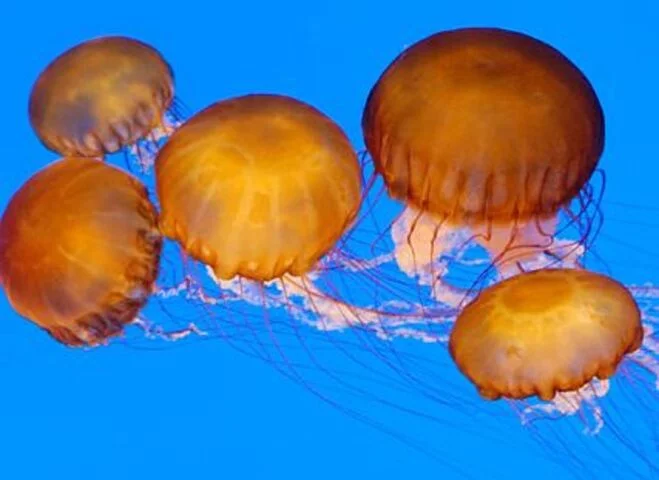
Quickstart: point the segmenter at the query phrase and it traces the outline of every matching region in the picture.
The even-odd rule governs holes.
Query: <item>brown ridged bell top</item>
[[[313,269],[318,260],[335,246],[357,214],[361,199],[361,173],[356,155],[347,137],[336,123],[313,107],[289,97],[274,95],[248,95],[216,103],[191,118],[173,134],[157,157],[155,164],[157,190],[161,208],[161,229],[163,234],[178,241],[191,256],[212,267],[219,278],[228,279],[238,275],[257,281],[266,281],[287,274],[302,275]]]
[[[46,147],[63,155],[101,156],[105,153],[113,153],[147,135],[152,129],[161,124],[163,115],[170,105],[174,94],[174,82],[171,69],[159,52],[149,45],[130,38],[113,36],[95,39],[76,46],[56,58],[39,76],[33,87],[29,102],[29,114],[32,127]]]
[[[150,295],[157,273],[162,240],[157,228],[157,214],[147,195],[146,188],[136,179],[120,170],[93,158],[68,158],[52,163],[29,179],[11,199],[0,225],[0,281],[11,305],[20,314],[46,330],[59,341],[69,345],[94,345],[120,333],[124,325],[132,320]]]
[[[384,72],[370,93],[363,115],[362,124],[366,145],[392,197],[456,223],[477,222],[508,223],[515,220],[551,216],[577,196],[592,174],[603,151],[604,139],[604,120],[600,104],[590,83],[574,64],[552,47],[523,34],[491,28],[471,28],[438,33],[408,48]]]
[[[643,336],[640,311],[630,292],[620,283],[606,276],[585,270],[559,269],[547,269],[517,275],[486,289],[459,314],[451,334],[449,345],[451,354],[459,368],[478,388],[483,396],[490,399],[502,397],[518,399],[536,395],[545,400],[551,400],[556,392],[577,390],[596,377],[603,379],[612,376],[623,357],[641,347]]]

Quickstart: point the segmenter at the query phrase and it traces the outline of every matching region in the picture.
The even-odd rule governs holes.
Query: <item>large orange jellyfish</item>
[[[96,159],[71,157],[56,161],[30,178],[11,199],[0,224],[0,281],[11,305],[17,312],[47,331],[57,340],[70,346],[98,344],[122,332],[123,326],[132,321],[151,293],[157,273],[161,246],[161,237],[157,228],[157,215],[144,186],[131,176]]]
[[[178,241],[189,255],[211,267],[218,278],[229,279],[237,275],[254,281],[266,281],[288,274],[300,276],[312,270],[320,258],[332,249],[356,216],[361,200],[361,176],[357,158],[346,136],[334,122],[314,108],[289,97],[270,95],[250,95],[216,103],[193,117],[174,133],[157,157],[155,165],[156,185],[162,211],[160,224],[163,234]]]
[[[399,221],[403,228],[395,241],[405,249],[409,244],[419,264],[429,263],[428,255],[438,255],[451,247],[449,233],[465,229],[501,263],[513,256],[518,260],[533,257],[552,246],[560,210],[566,210],[572,222],[579,223],[587,204],[592,205],[592,193],[586,187],[602,153],[604,142],[604,116],[597,97],[590,83],[575,65],[551,46],[521,33],[489,28],[470,28],[438,33],[418,42],[400,54],[381,76],[371,91],[363,113],[363,135],[376,170],[382,177],[390,196],[403,202],[408,208]],[[583,204],[573,211],[569,204],[578,196]],[[589,226],[581,223],[581,235],[586,238]]]
[[[643,338],[641,313],[631,293],[621,284],[606,276],[588,271],[575,269],[548,269],[520,274],[487,288],[459,314],[450,337],[450,352],[459,368],[478,388],[481,395],[492,400],[502,397],[518,399],[535,395],[544,400],[551,400],[557,392],[577,390],[594,378],[607,379],[613,374],[622,358],[640,348]]]
[[[33,129],[46,147],[63,155],[96,156],[115,152],[148,136],[159,129],[168,129],[168,123],[165,117],[174,97],[174,81],[171,68],[158,51],[146,44],[131,38],[114,36],[95,39],[77,45],[56,58],[40,75],[34,85],[29,99],[29,116]]]

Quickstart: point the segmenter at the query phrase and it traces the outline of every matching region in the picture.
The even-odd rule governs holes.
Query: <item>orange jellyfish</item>
[[[615,460],[605,457],[607,467],[614,477],[652,478],[656,476],[656,444],[642,440],[654,438],[653,406],[656,402],[657,343],[649,324],[643,324],[650,312],[641,306],[627,287],[605,275],[581,269],[558,268],[521,273],[485,289],[458,315],[449,339],[449,351],[457,367],[476,387],[481,396],[489,400],[506,399],[518,414],[523,425],[533,424],[532,430],[542,444],[550,447],[549,454],[559,454],[561,464],[583,469],[575,441],[565,441],[571,430],[554,430],[549,422],[535,422],[576,415],[575,420],[582,424],[584,434],[597,437],[597,443],[586,444],[589,453],[602,447],[604,452],[617,451]],[[635,410],[640,417],[630,425],[629,414]]]
[[[320,259],[333,248],[357,215],[361,198],[361,175],[356,155],[343,131],[330,119],[314,108],[290,97],[271,95],[249,95],[216,103],[191,118],[175,132],[157,156],[155,165],[156,185],[161,208],[161,229],[164,235],[178,241],[189,255],[212,268],[217,279],[230,279],[237,276],[260,282],[279,278],[286,274],[301,276],[311,271]]]
[[[575,269],[546,269],[516,275],[486,289],[459,314],[450,337],[449,346],[451,355],[460,369],[477,387],[482,396],[489,399],[506,398],[518,399],[536,395],[543,400],[551,400],[557,392],[576,391],[594,378],[606,379],[612,376],[624,356],[641,348],[643,333],[640,311],[631,293],[621,284],[606,276],[588,271]]]
[[[11,199],[0,224],[0,282],[12,307],[20,314],[47,331],[58,341],[71,346],[98,344],[122,332],[123,326],[132,321],[151,293],[157,273],[162,240],[157,227],[157,212],[148,198],[146,188],[132,176],[93,158],[71,157],[54,162],[30,178]]]
[[[66,156],[101,156],[107,153],[112,153],[149,137],[155,142],[172,124],[166,117],[174,98],[174,82],[172,70],[160,53],[147,44],[127,37],[111,36],[91,40],[75,46],[58,57],[40,74],[33,87],[29,101],[29,114],[31,125],[39,138],[47,148]]]
[[[590,83],[575,65],[551,46],[521,33],[489,28],[467,28],[435,34],[408,48],[387,68],[371,91],[364,110],[362,124],[366,146],[390,196],[403,202],[407,208],[392,231],[400,248],[399,263],[404,264],[402,249],[411,250],[416,262],[426,264],[434,261],[430,257],[450,250],[461,237],[454,233],[468,231],[468,237],[487,249],[502,272],[504,263],[513,257],[518,261],[532,259],[553,246],[560,211],[565,211],[572,224],[577,224],[581,242],[590,234],[593,193],[587,184],[596,167],[604,147],[604,117],[599,101]],[[582,202],[576,210],[569,206],[576,197]]]

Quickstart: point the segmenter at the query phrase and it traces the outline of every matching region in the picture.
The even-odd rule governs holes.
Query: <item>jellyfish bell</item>
[[[536,395],[543,400],[552,400],[557,392],[578,390],[594,378],[607,379],[612,376],[623,357],[636,351],[642,346],[643,332],[640,310],[631,293],[621,284],[607,276],[584,270],[570,269],[547,269],[520,274],[487,288],[458,315],[448,343],[450,352],[459,368],[477,387],[482,396],[489,399],[505,398],[520,399]]]
[[[133,177],[95,158],[69,157],[54,162],[31,177],[12,198],[0,222],[0,282],[11,306],[22,316],[44,329],[60,342],[70,346],[97,345],[121,333],[125,325],[133,320],[151,293],[158,270],[161,245],[161,236],[157,228],[156,210],[148,198],[146,188]]]
[[[604,117],[599,101],[590,83],[577,67],[553,47],[521,33],[491,28],[467,28],[435,34],[408,48],[391,63],[371,90],[363,113],[362,124],[366,146],[390,196],[403,202],[409,211],[407,217],[431,219],[440,238],[447,230],[469,229],[471,238],[487,249],[493,259],[502,260],[506,257],[529,259],[553,246],[558,212],[565,211],[576,221],[589,222],[582,210],[572,211],[569,205],[577,198],[585,205],[593,202],[587,185],[602,153],[604,144]],[[406,243],[413,249],[415,221],[408,221],[411,227]]]
[[[174,102],[174,81],[172,69],[159,52],[149,45],[131,38],[119,36],[107,36],[87,41],[73,47],[53,60],[38,77],[32,89],[29,101],[29,115],[31,124],[38,137],[47,148],[66,156],[78,156],[97,157],[116,152],[144,140],[156,142],[170,131],[177,119]]]
[[[279,278],[286,274],[301,276],[312,270],[319,260],[332,249],[354,220],[360,205],[361,193],[361,176],[357,158],[346,136],[336,124],[313,107],[288,97],[272,95],[249,95],[216,103],[189,119],[170,139],[158,155],[155,164],[156,185],[162,211],[160,226],[164,235],[178,241],[190,256],[210,266],[219,279],[230,279],[237,276],[261,282]]]
[[[609,276],[581,269],[555,268],[522,273],[486,288],[458,314],[449,339],[449,351],[459,370],[477,389],[483,399],[490,400],[504,399],[518,414],[522,423],[554,454],[559,453],[565,462],[579,464],[579,460],[564,439],[575,420],[581,427],[581,434],[598,437],[598,442],[587,446],[594,449],[613,442],[620,459],[614,462],[603,458],[612,469],[625,468],[636,475],[643,470],[657,472],[653,460],[656,455],[656,444],[651,452],[644,446],[646,434],[652,435],[656,428],[652,421],[645,423],[640,419],[632,428],[628,416],[634,410],[646,417],[646,411],[656,403],[657,343],[645,310],[633,291]],[[552,423],[541,420],[564,418],[561,428],[553,428]]]

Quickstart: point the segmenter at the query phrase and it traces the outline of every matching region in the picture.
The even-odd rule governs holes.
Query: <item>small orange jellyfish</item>
[[[571,212],[568,205],[577,197],[585,204],[592,204],[592,192],[586,187],[602,153],[604,144],[604,117],[599,101],[589,82],[576,66],[554,48],[524,34],[492,28],[467,28],[435,34],[408,48],[387,68],[371,91],[364,110],[362,124],[366,146],[391,197],[403,201],[408,208],[401,219],[406,223],[407,243],[421,251],[424,243],[451,242],[447,233],[466,228],[494,259],[503,260],[505,254],[514,252],[516,258],[533,257],[551,246],[558,222],[557,215],[562,209],[577,221],[584,211]],[[424,222],[433,226],[415,235],[415,225]],[[587,225],[579,231],[585,237],[589,231]],[[437,254],[450,249],[451,245],[444,245]]]
[[[611,377],[624,356],[640,348],[643,338],[640,310],[630,292],[621,284],[606,276],[580,269],[544,269],[514,276],[486,289],[459,314],[449,340],[450,353],[461,371],[474,383],[485,398],[494,399],[502,397],[518,399],[536,395],[543,400],[551,400],[557,392],[576,391],[594,378],[605,379]]]
[[[160,224],[163,234],[179,242],[190,256],[211,267],[219,279],[230,279],[237,275],[260,283],[287,275],[301,276],[312,270],[318,261],[333,248],[357,215],[361,199],[361,175],[358,160],[347,137],[335,123],[315,108],[289,97],[273,95],[249,95],[218,102],[192,117],[175,132],[157,156],[155,164],[156,186],[162,212]]]
[[[160,130],[166,130],[169,126],[166,114],[174,98],[174,81],[171,68],[158,51],[146,44],[127,37],[112,36],[98,38],[77,45],[56,58],[39,76],[33,87],[29,102],[29,115],[31,124],[37,135],[47,148],[66,156],[101,156],[106,153],[113,153],[151,135],[156,140]]]
[[[146,188],[133,177],[96,159],[71,157],[54,162],[30,178],[11,199],[0,224],[0,281],[11,305],[17,312],[47,331],[58,341],[71,346],[99,344],[121,332],[124,325],[132,321],[151,293],[157,273],[162,240],[157,227],[157,212],[148,198]]]

